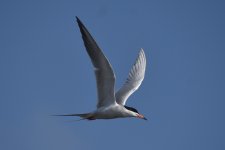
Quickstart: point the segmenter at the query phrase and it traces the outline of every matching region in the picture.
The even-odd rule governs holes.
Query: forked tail
[[[94,114],[89,113],[85,113],[83,114],[70,114],[56,115],[52,115],[55,116],[78,116],[82,118],[82,119],[95,120],[94,116],[92,115]]]

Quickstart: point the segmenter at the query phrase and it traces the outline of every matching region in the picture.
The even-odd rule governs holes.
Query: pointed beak
[[[146,120],[148,119],[143,116],[144,115],[138,114],[137,117],[138,118]]]
[[[147,121],[148,119],[144,117],[145,118],[141,118]]]

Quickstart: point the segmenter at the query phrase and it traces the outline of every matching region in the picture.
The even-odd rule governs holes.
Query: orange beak
[[[143,116],[144,115],[139,114],[138,113],[137,118],[140,118],[146,120],[148,119]]]

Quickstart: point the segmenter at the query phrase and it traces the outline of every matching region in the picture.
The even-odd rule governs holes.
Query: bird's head
[[[138,110],[132,107],[126,106],[124,106],[127,110],[131,111],[133,116],[134,117],[146,120],[148,119],[146,118],[141,114],[137,111]]]

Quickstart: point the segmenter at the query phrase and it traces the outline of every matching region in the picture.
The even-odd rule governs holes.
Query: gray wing
[[[91,59],[92,63],[93,64],[96,78],[97,86],[98,99],[97,108],[101,107],[102,106],[109,105],[113,103],[115,103],[115,95],[114,88],[115,80],[115,76],[113,72],[113,70],[109,62],[95,41],[86,28],[83,24],[79,19],[77,16],[77,22],[80,29],[81,35],[82,33],[82,38],[88,54]]]
[[[116,101],[118,104],[125,105],[126,102],[129,96],[135,92],[138,89],[142,82],[144,78],[146,65],[146,59],[145,54],[143,49],[141,49],[136,60],[136,61],[132,67],[129,73],[129,75],[125,83],[116,93]]]

